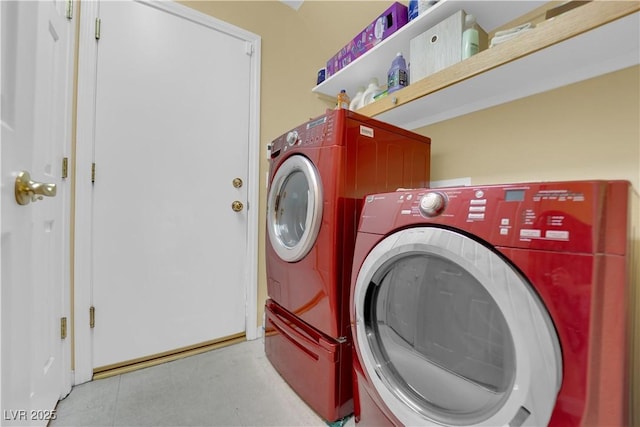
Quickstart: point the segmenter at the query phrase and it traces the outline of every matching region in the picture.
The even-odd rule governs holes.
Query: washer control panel
[[[328,113],[315,119],[309,121],[276,138],[270,145],[270,158],[274,159],[285,152],[298,147],[306,147],[323,146],[333,141],[336,114],[332,112]]]

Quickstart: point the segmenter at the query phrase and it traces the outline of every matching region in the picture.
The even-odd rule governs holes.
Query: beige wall
[[[278,1],[182,1],[181,3],[261,36],[262,42],[261,139],[264,146],[282,133],[312,117],[316,117],[324,113],[325,109],[333,106],[317,97],[311,90],[315,86],[318,70],[325,65],[327,60],[349,41],[349,37],[357,33],[387,8],[391,1],[306,1],[298,11],[293,9]]]
[[[640,69],[636,66],[597,78],[578,83],[416,130],[432,138],[432,178],[436,180],[470,176],[473,184],[501,183],[525,181],[585,179],[629,179],[637,190],[640,185]]]

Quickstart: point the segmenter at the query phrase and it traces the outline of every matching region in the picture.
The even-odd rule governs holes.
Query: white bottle
[[[357,110],[361,99],[364,93],[365,89],[365,88],[361,86],[362,87],[358,87],[357,91],[352,100],[349,106],[349,110],[353,111]]]
[[[465,29],[462,35],[462,60],[466,59],[478,53],[479,51],[479,33],[475,26],[475,17],[471,14],[467,14],[465,17]]]
[[[358,108],[361,108],[373,102],[374,102],[374,96],[384,91],[379,86],[378,79],[374,77],[370,79],[368,86],[363,95]]]

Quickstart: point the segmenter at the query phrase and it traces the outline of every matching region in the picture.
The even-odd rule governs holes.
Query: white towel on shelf
[[[497,31],[491,41],[490,47],[492,47],[509,40],[525,32],[529,31],[535,27],[535,25],[531,23],[525,23],[512,28],[507,30]]]

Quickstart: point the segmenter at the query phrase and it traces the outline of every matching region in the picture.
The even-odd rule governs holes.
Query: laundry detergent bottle
[[[404,87],[408,86],[409,82],[408,77],[408,71],[407,67],[406,62],[401,52],[398,52],[396,56],[392,62],[392,64],[388,72],[388,93],[394,92]]]
[[[466,59],[478,53],[479,51],[479,32],[475,27],[476,21],[474,15],[468,13],[465,17],[465,29],[462,35],[462,59]]]
[[[367,87],[360,101],[358,109],[375,101],[373,97],[385,91],[379,87],[378,79],[374,77],[371,78]]]
[[[338,95],[337,98],[337,104],[335,108],[336,109],[349,109],[350,101],[350,99],[345,89],[342,89]]]
[[[358,88],[356,93],[352,99],[350,105],[349,104],[349,109],[353,111],[357,110],[359,107],[360,102],[364,94],[365,88],[362,86],[358,87]]]

